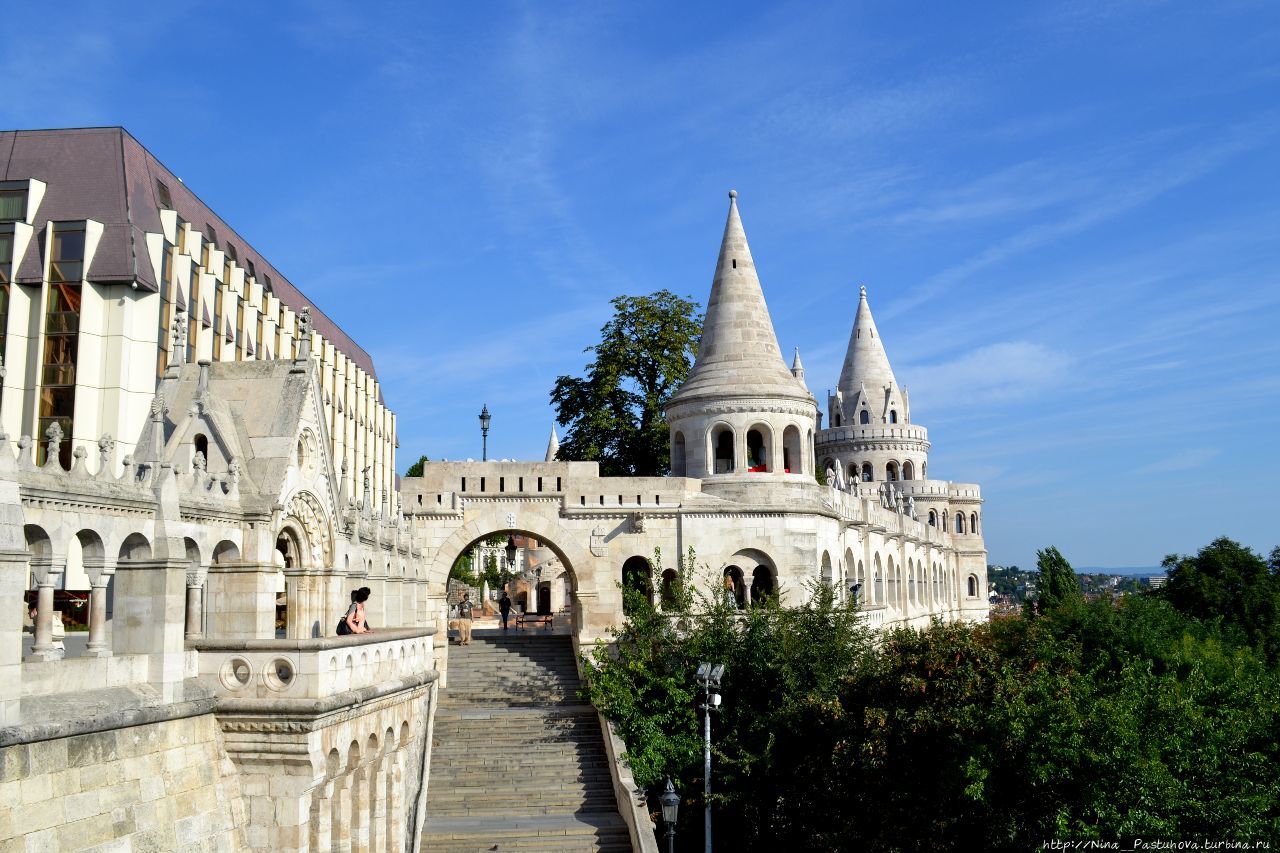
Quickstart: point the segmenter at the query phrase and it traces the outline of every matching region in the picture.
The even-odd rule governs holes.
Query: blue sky
[[[556,375],[579,371],[615,296],[669,288],[705,303],[731,186],[736,190],[783,352],[800,346],[811,388],[821,401],[837,378],[861,283],[865,285],[899,380],[911,388],[914,420],[930,428],[932,474],[982,484],[991,561],[1031,566],[1036,548],[1055,543],[1078,566],[1147,566],[1226,534],[1265,551],[1280,542],[1280,369],[1280,6],[1270,3],[857,4],[277,3],[61,4],[54,19],[41,4],[11,4],[0,63],[0,128],[123,124],[370,351],[399,424],[401,469],[423,451],[433,458],[479,457],[478,410],[489,404],[493,455],[540,460],[553,416],[547,398]]]

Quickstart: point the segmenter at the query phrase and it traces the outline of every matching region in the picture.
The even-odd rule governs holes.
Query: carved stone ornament
[[[516,514],[513,512],[508,512],[506,515],[506,523],[508,528],[515,528],[516,524]]]
[[[592,532],[590,538],[590,549],[593,555],[597,557],[604,557],[607,553],[607,546],[605,540],[605,533],[600,527],[596,527]]]
[[[639,513],[633,513],[631,516],[631,531],[636,534],[641,534],[645,532],[645,518],[643,514]]]

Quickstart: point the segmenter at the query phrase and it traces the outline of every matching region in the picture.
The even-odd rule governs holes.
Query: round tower
[[[706,312],[698,354],[688,378],[665,406],[671,433],[671,469],[674,476],[736,479],[769,476],[806,476],[811,480],[815,472],[812,451],[816,419],[816,401],[803,382],[797,353],[794,372],[787,368],[777,341],[738,210],[735,191],[730,191],[729,212]]]
[[[928,438],[926,428],[912,424],[907,390],[898,386],[869,307],[866,288],[862,287],[846,356],[836,391],[828,396],[828,426],[818,431],[816,439],[816,458],[819,468],[838,467],[845,482],[891,482],[927,479]]]

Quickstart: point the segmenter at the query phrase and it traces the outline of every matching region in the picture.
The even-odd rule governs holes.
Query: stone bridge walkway
[[[449,688],[442,691],[436,717],[426,823],[421,853],[472,853],[476,851],[606,851],[616,853],[631,850],[627,829],[617,810],[602,734],[594,709],[576,697],[579,684],[570,637],[515,631],[477,633],[470,646],[450,648]]]

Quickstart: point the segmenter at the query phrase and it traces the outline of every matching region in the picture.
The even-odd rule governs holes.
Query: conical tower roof
[[[896,380],[870,310],[865,287],[860,287],[860,298],[848,347],[838,386],[845,399],[852,401],[863,388],[871,395],[882,394],[885,388],[896,386]]]
[[[558,436],[554,424],[553,426],[550,435],[545,458],[546,463],[556,461],[559,448]]]
[[[730,208],[707,307],[697,359],[685,383],[671,398],[673,403],[696,398],[721,397],[784,397],[806,401],[813,400],[808,390],[788,369],[780,350],[745,234],[736,201],[737,193],[730,190]]]

